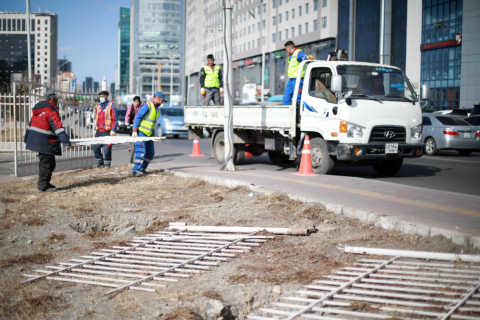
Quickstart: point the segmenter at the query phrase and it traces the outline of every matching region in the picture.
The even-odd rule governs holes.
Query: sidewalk
[[[253,169],[234,172],[219,172],[219,166],[200,166],[189,163],[182,164],[152,163],[149,168],[169,170],[176,174],[190,176],[199,176],[205,180],[230,186],[239,185],[249,186],[254,183],[256,192],[285,192],[292,198],[304,201],[319,201],[331,211],[345,216],[357,218],[387,229],[392,229],[409,234],[417,234],[423,236],[431,236],[442,235],[459,244],[480,248],[480,196],[475,196],[408,186],[366,179],[325,175],[313,177],[298,177],[286,172],[259,170]]]

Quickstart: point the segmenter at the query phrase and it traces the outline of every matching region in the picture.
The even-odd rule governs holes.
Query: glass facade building
[[[134,92],[143,96],[152,94],[152,91],[160,89],[166,94],[168,102],[171,94],[180,95],[180,59],[182,35],[183,0],[134,0],[132,6],[133,7],[131,21],[133,24],[133,34],[131,35],[133,43],[133,52],[129,53],[132,60],[134,77],[140,81],[130,91],[134,90]],[[173,70],[173,93],[170,92],[171,76]],[[161,63],[161,73],[156,70]],[[171,64],[173,60],[173,69]],[[160,84],[158,81],[160,75]],[[152,74],[152,67],[154,71]]]
[[[121,93],[127,93],[127,88],[129,81],[129,70],[130,48],[130,8],[125,8],[121,7],[120,10],[119,35],[119,54],[118,77],[119,83],[117,89]]]
[[[26,34],[0,34],[0,85],[4,85],[4,82],[10,84],[10,74],[17,73],[26,74],[28,69],[27,36]],[[32,48],[35,44],[35,35],[32,33],[30,37]],[[32,50],[31,55],[32,67],[34,64],[34,50]]]
[[[459,106],[460,99],[462,47],[456,42],[457,36],[462,34],[463,9],[463,0],[423,0],[422,7],[423,11],[422,20],[422,43],[421,64],[421,84],[428,84],[431,89],[430,99],[427,103],[430,111],[451,109]]]

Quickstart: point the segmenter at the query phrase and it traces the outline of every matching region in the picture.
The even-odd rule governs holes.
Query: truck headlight
[[[411,137],[412,139],[416,139],[420,138],[423,130],[423,124],[421,124],[417,126],[411,128]]]
[[[360,126],[355,124],[349,123],[347,125],[347,137],[352,138],[362,138],[365,130],[365,127]]]

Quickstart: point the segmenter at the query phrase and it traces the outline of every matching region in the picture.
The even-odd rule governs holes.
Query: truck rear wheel
[[[330,156],[328,152],[328,148],[327,144],[324,139],[317,137],[310,140],[311,155],[312,161],[313,172],[316,174],[331,174],[335,166],[335,162]]]
[[[224,132],[221,132],[216,135],[214,142],[214,148],[215,158],[218,164],[222,165],[225,161],[225,149]],[[245,154],[245,145],[241,144],[234,144],[234,163],[236,164],[240,164],[243,162]]]
[[[393,175],[397,173],[401,168],[403,164],[403,159],[394,159],[396,160],[382,161],[381,163],[373,165],[374,170],[381,175]]]
[[[279,151],[268,151],[268,156],[270,160],[273,164],[277,164],[286,163],[288,159],[288,155],[286,155],[282,153]]]

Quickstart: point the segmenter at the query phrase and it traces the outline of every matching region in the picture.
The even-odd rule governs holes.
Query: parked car
[[[439,150],[457,150],[461,156],[468,156],[473,152],[471,150],[480,149],[480,130],[466,121],[457,117],[457,116],[433,114],[427,114],[423,113],[422,117],[423,126],[422,141],[426,143],[425,153],[428,155],[434,155],[438,154]]]
[[[454,115],[462,119],[464,119],[468,117],[472,111],[472,108],[455,108],[448,114],[453,115]]]
[[[471,125],[476,126],[480,128],[480,114],[475,114],[477,115],[471,115],[470,117],[463,119],[466,121],[471,124]]]
[[[127,110],[125,109],[117,109],[116,115],[117,117],[117,126],[116,131],[120,133],[121,132],[126,133],[130,133],[130,131],[128,127],[128,124],[125,123],[125,119]]]
[[[156,124],[155,135],[160,136],[173,135],[174,138],[178,138],[180,134],[188,134],[188,129],[185,125],[184,116],[184,112],[183,108],[173,107],[159,107],[160,114]]]

